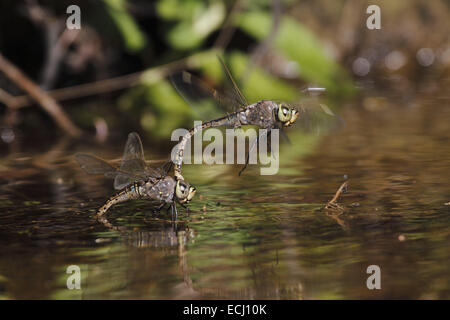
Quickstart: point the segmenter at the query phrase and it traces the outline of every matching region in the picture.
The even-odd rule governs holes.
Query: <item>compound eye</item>
[[[291,110],[283,104],[282,103],[278,109],[278,114],[277,114],[279,121],[284,122],[282,123],[289,121],[291,117]]]
[[[187,197],[188,193],[188,187],[184,181],[178,181],[176,187],[176,195],[178,199],[183,199]]]
[[[191,201],[194,196],[196,192],[196,188],[191,186],[189,189],[189,194],[188,192],[187,200],[188,202]]]

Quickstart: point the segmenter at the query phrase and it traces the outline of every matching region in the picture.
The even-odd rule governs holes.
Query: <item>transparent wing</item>
[[[208,120],[222,116],[226,113],[231,113],[243,107],[242,104],[233,97],[226,93],[220,92],[212,87],[204,81],[188,72],[184,71],[180,73],[175,74],[170,77],[172,84],[177,91],[183,98],[204,120]],[[205,102],[212,102],[222,113],[217,113],[217,110],[208,109],[208,105],[205,106]]]
[[[224,114],[211,114],[214,112],[206,109],[204,102],[212,102],[220,111],[227,112],[234,112],[238,104],[230,97],[225,94],[220,92],[212,87],[204,81],[188,72],[184,71],[180,73],[175,74],[170,77],[172,84],[176,90],[185,101],[206,120],[223,115]]]
[[[139,174],[146,174],[146,167],[143,148],[141,140],[138,134],[133,132],[128,135],[127,143],[126,142],[120,168],[121,170],[131,172],[135,172]]]
[[[105,161],[101,159],[91,155],[85,154],[78,154],[74,156],[79,164],[80,164],[81,168],[89,174],[102,174],[109,178],[116,178],[119,174],[131,181],[133,181],[140,178],[130,173],[124,172],[114,167]]]
[[[325,133],[334,128],[343,124],[342,119],[337,115],[325,104],[321,103],[314,99],[314,100],[307,99],[303,100],[301,105],[297,106],[299,111],[299,117],[297,121],[299,127],[306,132],[320,135]]]
[[[229,94],[240,108],[242,108],[250,104],[242,93],[234,79],[230,71],[223,60],[220,56],[217,56],[220,63],[223,71],[225,75],[227,86],[229,93]]]
[[[145,162],[143,147],[141,140],[138,134],[133,132],[128,135],[120,167],[120,170],[116,176],[114,182],[114,189],[122,189],[133,182],[137,179],[144,179],[149,176],[158,178],[162,177],[162,172],[153,169],[147,166]]]
[[[160,167],[156,169],[159,174],[163,177],[167,176],[169,173],[170,172],[172,171],[174,163],[173,163],[171,159],[169,159],[165,161]]]
[[[90,174],[102,174],[109,177],[114,177],[117,173],[117,169],[112,166],[105,161],[99,158],[86,154],[75,154],[75,158],[83,170]]]

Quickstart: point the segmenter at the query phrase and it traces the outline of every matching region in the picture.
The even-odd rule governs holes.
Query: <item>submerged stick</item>
[[[348,185],[348,181],[345,181],[339,188],[332,199],[326,204],[324,208],[326,209],[333,210],[344,210],[344,208],[337,203],[337,201],[341,194],[345,192],[347,189]]]

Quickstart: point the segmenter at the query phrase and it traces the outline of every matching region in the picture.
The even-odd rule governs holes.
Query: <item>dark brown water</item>
[[[132,298],[143,299],[226,298],[317,299],[392,298],[421,299],[450,298],[450,183],[450,115],[449,100],[444,94],[418,98],[411,102],[395,102],[385,98],[366,98],[348,104],[341,109],[342,124],[321,137],[289,129],[292,145],[282,145],[279,174],[275,176],[260,176],[258,167],[251,166],[241,178],[237,178],[238,166],[185,166],[183,176],[198,188],[189,216],[180,208],[180,218],[176,226],[169,222],[170,216],[163,212],[154,215],[144,200],[115,206],[108,214],[108,227],[95,220],[94,213],[113,192],[111,181],[86,175],[78,167],[72,157],[75,152],[85,151],[104,156],[119,157],[120,147],[112,151],[105,148],[57,144],[32,148],[44,151],[23,152],[24,148],[3,157],[0,164],[0,299],[47,298],[64,299]],[[334,212],[322,209],[344,180],[344,175],[348,176],[349,189],[338,200],[344,211]],[[377,264],[381,270],[381,290],[368,290],[366,267]],[[81,290],[68,290],[66,268],[77,264],[81,270]]]

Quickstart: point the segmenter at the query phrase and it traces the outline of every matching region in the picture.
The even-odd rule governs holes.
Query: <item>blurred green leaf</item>
[[[180,127],[184,127],[187,118],[190,119],[192,115],[192,111],[168,81],[162,81],[147,86],[146,98],[149,103],[154,109],[150,111],[144,111],[143,117],[141,119],[141,124],[143,128],[157,136],[166,138],[170,137],[173,130]]]
[[[300,92],[291,84],[274,76],[260,68],[255,66],[251,71],[247,78],[243,88],[240,88],[250,103],[263,99],[291,101],[295,100],[300,96]],[[249,63],[249,59],[247,55],[239,52],[233,52],[229,57],[229,61],[232,74],[237,79],[239,79],[247,69]]]
[[[350,80],[341,67],[328,56],[320,42],[314,34],[300,23],[289,17],[283,16],[276,38],[273,45],[278,49],[289,59],[296,61],[299,65],[301,77],[310,82],[316,83],[327,88],[330,92],[335,93],[339,91],[347,91],[352,88]],[[273,22],[271,15],[267,12],[255,11],[241,13],[236,22],[237,26],[260,41],[264,40],[269,33]]]
[[[104,0],[108,12],[111,17],[115,23],[121,34],[125,46],[128,51],[133,53],[142,50],[145,46],[147,41],[145,36],[143,32],[142,32],[132,16],[126,11],[126,0]]]
[[[157,2],[156,8],[158,15],[162,18],[166,20],[192,20],[192,17],[194,17],[196,12],[204,8],[204,3],[197,0],[161,0]]]
[[[225,18],[225,8],[223,3],[219,2],[213,2],[207,7],[199,7],[196,11],[195,9],[190,19],[183,19],[170,30],[167,37],[168,41],[172,47],[183,50],[192,49],[199,46],[206,37],[212,32],[219,28]],[[169,16],[172,14],[165,13]],[[180,8],[176,9],[180,11]]]
[[[194,32],[192,23],[184,21],[179,23],[173,28],[169,32],[167,38],[171,46],[177,49],[191,49],[197,47],[202,43],[203,37],[198,34]]]

